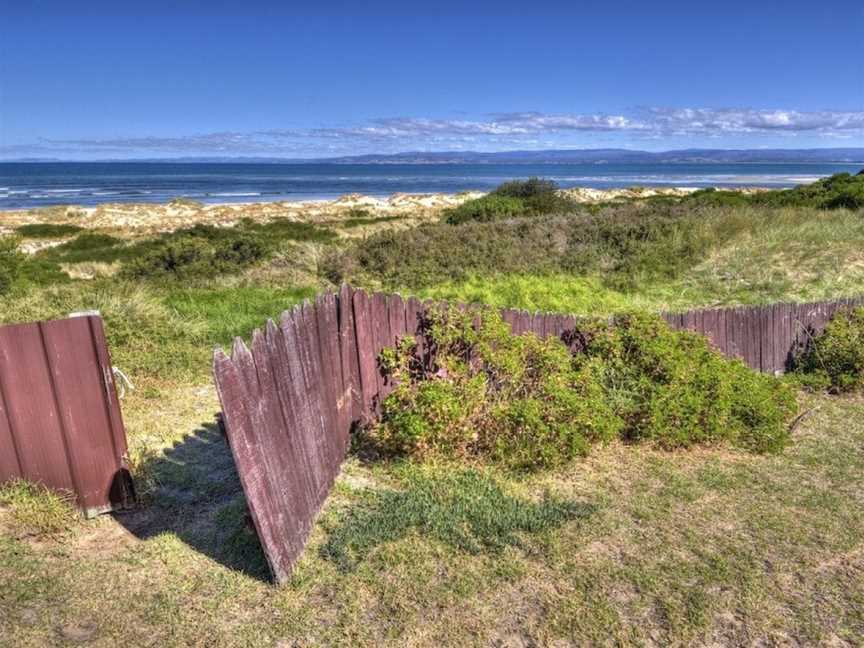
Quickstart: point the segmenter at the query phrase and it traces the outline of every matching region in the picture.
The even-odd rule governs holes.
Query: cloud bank
[[[322,156],[370,152],[393,152],[399,150],[500,150],[504,148],[551,148],[557,146],[589,146],[600,141],[630,144],[645,140],[712,138],[722,147],[724,140],[745,137],[756,146],[761,139],[803,136],[823,140],[861,138],[864,134],[864,111],[807,111],[775,109],[726,108],[722,109],[646,107],[627,114],[514,112],[496,113],[477,119],[439,119],[420,117],[388,117],[350,126],[326,126],[302,129],[275,129],[246,132],[229,131],[166,137],[161,136],[60,139],[42,139],[37,143],[0,147],[0,152],[6,155],[32,153],[77,153],[107,155],[140,154]]]

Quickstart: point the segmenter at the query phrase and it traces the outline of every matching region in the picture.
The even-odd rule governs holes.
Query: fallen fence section
[[[127,445],[102,320],[97,315],[0,327],[0,482],[20,478],[73,494],[78,506],[88,517],[129,505],[135,496],[126,461]]]
[[[275,580],[285,582],[305,544],[315,517],[328,494],[347,450],[350,429],[355,422],[371,415],[392,388],[378,367],[377,358],[383,348],[394,345],[401,335],[416,333],[427,305],[398,295],[369,294],[343,286],[338,294],[327,294],[283,314],[279,324],[269,321],[263,331],[255,330],[250,349],[238,338],[230,358],[217,349],[214,359],[214,376],[223,410],[225,429],[255,526]],[[842,300],[823,304],[781,304],[758,307],[701,310],[663,316],[673,328],[694,330],[707,336],[723,354],[741,359],[754,369],[774,373],[787,369],[791,352],[808,336],[820,332],[837,308],[859,304],[862,300]],[[567,315],[532,313],[507,309],[501,313],[516,335],[531,331],[539,336],[563,336],[577,325],[578,318]]]

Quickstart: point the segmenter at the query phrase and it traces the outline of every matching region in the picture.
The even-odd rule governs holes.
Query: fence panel
[[[77,505],[88,517],[130,504],[135,495],[128,469],[126,440],[101,318],[88,316],[0,327],[0,482],[15,478],[22,478],[73,494]]]

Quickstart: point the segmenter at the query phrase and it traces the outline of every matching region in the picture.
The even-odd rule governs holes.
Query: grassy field
[[[150,408],[126,407],[131,435],[183,436],[150,467],[159,484],[148,507],[86,524],[53,512],[60,522],[45,530],[7,510],[0,517],[0,637],[5,646],[41,646],[80,636],[97,645],[586,645],[800,644],[855,645],[864,632],[864,523],[860,515],[864,485],[864,402],[859,398],[808,397],[804,405],[812,412],[797,429],[792,446],[779,456],[756,456],[717,448],[673,453],[612,444],[561,470],[524,479],[479,468],[465,480],[454,479],[455,467],[347,464],[291,582],[278,590],[267,581],[259,547],[245,523],[243,500],[226,446],[207,420],[217,408],[211,397],[190,387]],[[27,494],[13,493],[3,503],[24,511]],[[482,524],[492,510],[502,518],[498,525]]]
[[[97,645],[558,645],[855,645],[864,634],[864,520],[864,403],[860,396],[799,395],[807,414],[784,452],[763,457],[719,447],[672,453],[614,442],[563,468],[525,476],[488,467],[348,461],[291,582],[280,589],[270,584],[257,540],[245,521],[245,506],[230,455],[213,422],[219,407],[209,374],[211,351],[343,278],[369,288],[543,310],[601,313],[819,299],[864,293],[864,214],[858,209],[822,209],[822,202],[799,206],[764,204],[642,203],[492,222],[396,227],[391,217],[311,225],[244,225],[236,234],[205,231],[131,239],[120,233],[38,228],[18,232],[25,244],[58,238],[67,243],[28,255],[2,301],[1,322],[61,317],[73,311],[98,308],[105,318],[113,360],[136,384],[122,402],[133,468],[143,503],[137,510],[84,523],[59,499],[20,483],[0,490],[0,645],[37,646],[81,642]],[[395,256],[399,266],[363,265],[384,253]]]

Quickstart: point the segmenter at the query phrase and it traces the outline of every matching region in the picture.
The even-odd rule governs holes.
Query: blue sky
[[[858,1],[806,2],[504,2],[371,3],[218,2],[69,2],[4,0],[0,28],[0,158],[43,156],[74,159],[235,155],[305,157],[419,150],[488,150],[619,147],[653,150],[690,147],[735,148],[864,146],[864,3]]]

